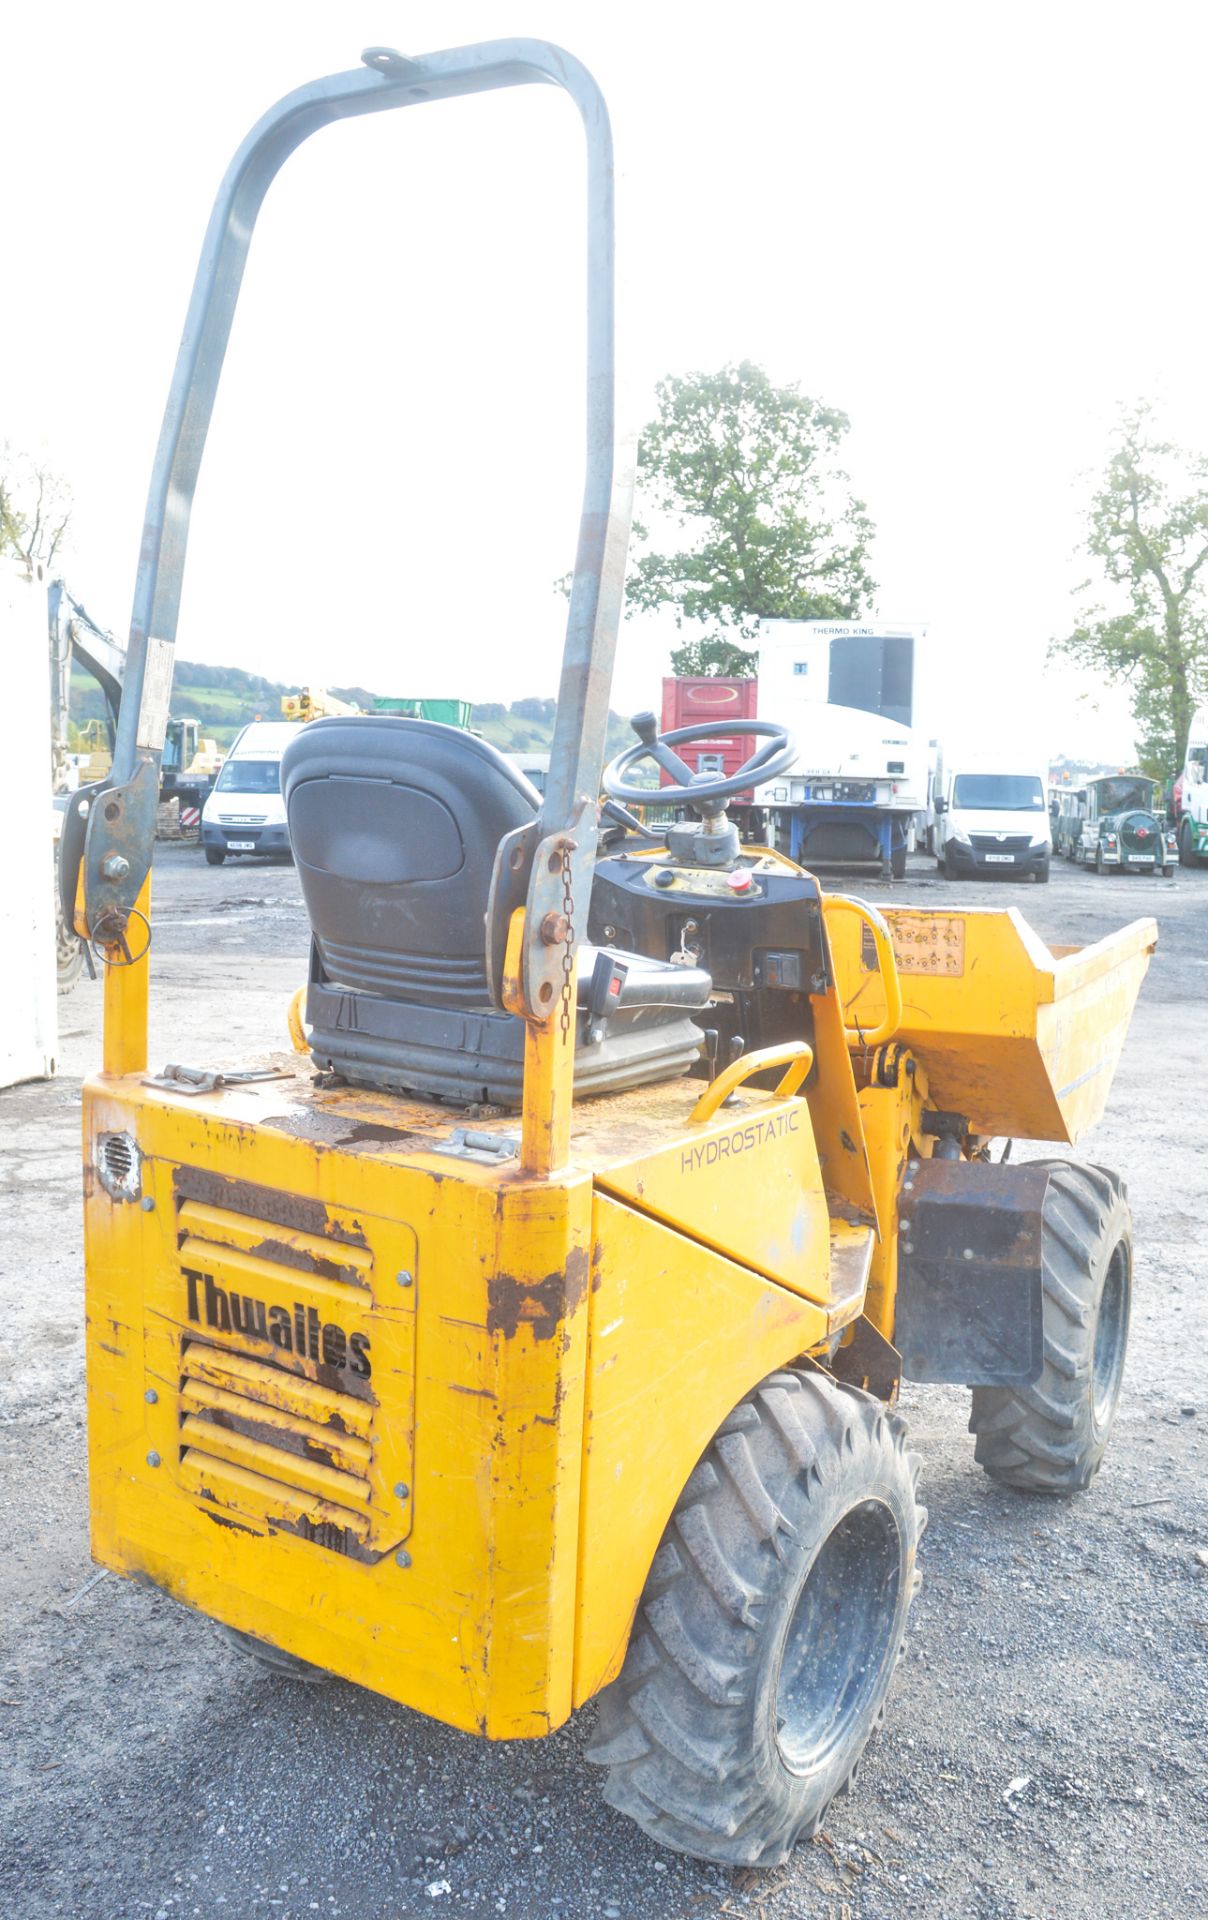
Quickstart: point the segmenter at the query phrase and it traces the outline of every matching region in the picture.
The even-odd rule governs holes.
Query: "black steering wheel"
[[[796,757],[796,743],[790,731],[775,723],[759,719],[726,721],[723,729],[728,736],[750,736],[767,742],[734,774],[694,773],[673,749],[697,740],[718,739],[719,724],[697,724],[660,734],[653,712],[635,715],[631,722],[640,742],[618,754],[603,772],[602,785],[612,799],[626,804],[687,803],[709,816],[723,812],[727,798],[786,771]],[[631,768],[648,758],[672,777],[673,784],[654,789],[632,785],[626,777]]]

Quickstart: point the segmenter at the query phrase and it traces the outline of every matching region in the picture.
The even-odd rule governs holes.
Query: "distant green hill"
[[[197,718],[203,732],[227,749],[242,726],[256,719],[279,719],[281,696],[300,689],[240,669],[180,661],[176,662],[172,706],[173,716]],[[490,702],[474,704],[472,728],[502,750],[517,753],[541,753],[550,749],[556,701],[531,695],[506,704]],[[70,718],[77,726],[104,717],[105,709],[100,690],[89,675],[76,668],[72,673]],[[610,712],[607,740],[607,753],[614,754],[634,740],[627,717]],[[371,711],[374,693],[361,686],[331,686],[328,690],[338,698]],[[408,689],[391,689],[406,697]],[[460,686],[451,691],[461,696]]]

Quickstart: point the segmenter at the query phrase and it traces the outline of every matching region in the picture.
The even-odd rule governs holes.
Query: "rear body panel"
[[[547,1180],[431,1151],[453,1129],[449,1112],[380,1095],[314,1090],[307,1067],[278,1081],[186,1098],[131,1077],[94,1080],[85,1092],[88,1355],[93,1553],[104,1565],[151,1581],[209,1615],[463,1729],[503,1738],[548,1732],[616,1668],[657,1536],[709,1435],[759,1376],[819,1343],[860,1311],[868,1229],[842,1228],[841,1299],[827,1312],[828,1225],[806,1102],[744,1093],[746,1108],[690,1129],[691,1083],[576,1108],[576,1149],[626,1195],[598,1196],[582,1171]],[[716,1187],[688,1169],[747,1131],[759,1137],[760,1186],[806,1189],[796,1234],[776,1207],[751,1208],[751,1175]],[[116,1198],[97,1170],[113,1135],[137,1141],[131,1198]],[[584,1498],[598,1516],[592,1539],[580,1523]]]

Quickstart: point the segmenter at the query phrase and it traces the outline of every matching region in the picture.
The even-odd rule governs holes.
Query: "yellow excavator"
[[[1128,1201],[1117,1173],[1068,1159],[1006,1164],[995,1137],[1071,1142],[1100,1115],[1156,933],[1148,919],[1087,950],[1047,949],[1013,910],[873,911],[775,853],[740,847],[725,801],[789,762],[794,743],[773,721],[744,722],[752,757],[733,777],[694,775],[649,714],[599,785],[628,529],[631,458],[614,445],[612,156],[605,103],[581,64],[545,42],[504,41],[411,58],[386,49],[284,98],[252,131],[223,182],[206,239],[152,478],[113,773],[71,803],[62,865],[69,911],[105,964],[104,1055],[83,1097],[90,1481],[94,1556],[225,1624],[241,1647],[286,1673],[340,1675],[468,1732],[495,1739],[543,1737],[597,1698],[590,1748],[610,1800],[659,1842],[717,1862],[780,1862],[848,1786],[884,1706],[919,1573],[918,1463],[895,1405],[901,1378],[972,1384],[977,1457],[1005,1485],[1066,1494],[1090,1484],[1109,1437],[1125,1358],[1132,1262]],[[585,490],[549,774],[543,797],[486,741],[450,725],[383,714],[315,719],[286,750],[282,785],[313,941],[288,1048],[233,1062],[216,1034],[214,1059],[153,1070],[147,1056],[152,838],[189,511],[242,269],[263,195],[288,153],[329,122],[535,82],[566,89],[586,132],[588,340]],[[686,817],[659,839],[629,814],[641,760],[660,767]],[[311,1721],[318,1784],[325,1727],[321,1690]]]

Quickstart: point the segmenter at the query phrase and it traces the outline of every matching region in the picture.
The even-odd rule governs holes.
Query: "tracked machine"
[[[71,803],[62,862],[68,910],[106,965],[104,1059],[84,1098],[90,1476],[94,1555],[224,1624],[244,1650],[297,1675],[333,1674],[488,1739],[543,1737],[598,1697],[590,1748],[610,1800],[660,1842],[715,1861],[778,1862],[850,1782],[888,1693],[918,1572],[917,1464],[895,1405],[901,1377],[971,1384],[978,1459],[1004,1483],[1063,1494],[1088,1485],[1106,1446],[1123,1368],[1131,1274],[1130,1216],[1117,1174],[1063,1159],[1009,1165],[988,1155],[996,1135],[1071,1142],[1100,1115],[1156,933],[1148,919],[1085,951],[1049,951],[1014,911],[878,912],[833,893],[783,855],[740,848],[725,801],[787,765],[793,742],[771,721],[744,722],[752,757],[735,775],[695,774],[650,717],[600,781],[633,476],[613,443],[612,164],[605,105],[582,66],[548,44],[518,40],[407,59],[388,50],[283,99],[248,136],[222,186],[205,244],[152,479],[113,772]],[[531,82],[562,86],[580,111],[587,142],[588,409],[585,493],[548,783],[543,798],[487,743],[453,726],[387,715],[317,719],[286,751],[282,786],[313,937],[308,981],[262,1058],[148,1069],[152,837],[190,505],[243,265],[262,197],[286,155],[328,122]],[[690,816],[658,842],[627,813],[634,760],[654,760]]]

